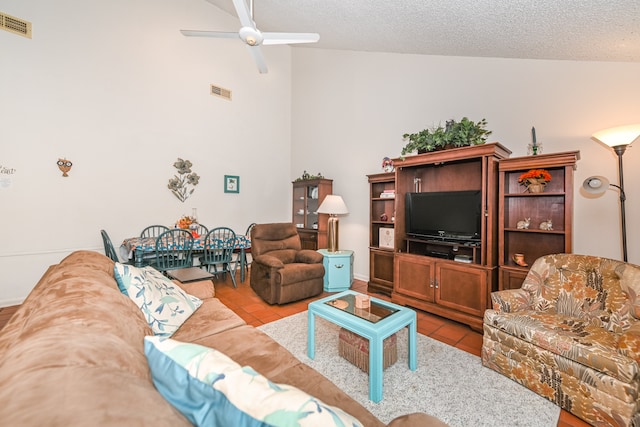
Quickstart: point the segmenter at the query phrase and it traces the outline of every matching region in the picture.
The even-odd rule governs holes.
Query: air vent
[[[231,100],[231,91],[212,84],[210,87],[210,91],[211,95],[217,96],[228,100]]]
[[[32,39],[32,24],[29,22],[9,15],[4,13],[0,12],[0,28],[7,31],[26,37]]]

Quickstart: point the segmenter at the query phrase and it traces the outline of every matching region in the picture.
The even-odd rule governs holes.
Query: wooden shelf
[[[530,268],[516,265],[512,259],[514,253],[524,253],[526,263],[530,265],[539,257],[553,253],[569,253],[572,249],[573,179],[573,175],[579,155],[577,151],[504,159],[499,162],[499,279],[499,289],[508,289],[519,288]],[[546,169],[552,176],[543,193],[527,193],[518,181],[519,176],[531,169]],[[530,218],[530,228],[521,230],[515,225],[526,218]],[[540,223],[552,219],[553,230],[543,230],[538,228]]]

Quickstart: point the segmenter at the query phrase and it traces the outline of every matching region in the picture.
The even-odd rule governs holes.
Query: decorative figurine
[[[380,216],[380,220],[383,221],[388,221],[388,217],[386,213],[382,213]]]
[[[382,163],[382,168],[384,172],[393,172],[394,170],[393,161],[388,157],[384,157]]]
[[[548,231],[553,230],[552,220],[551,219],[547,219],[547,220],[540,223],[539,228],[541,230],[546,230]]]
[[[530,225],[530,219],[532,218],[524,218],[526,219],[517,222],[517,229],[528,229]]]
[[[524,259],[524,254],[520,253],[515,253],[512,258],[515,263],[520,266],[524,267],[528,266]]]
[[[59,158],[57,162],[58,167],[63,173],[62,177],[68,177],[68,173],[70,170],[72,166],[72,162],[66,159]]]

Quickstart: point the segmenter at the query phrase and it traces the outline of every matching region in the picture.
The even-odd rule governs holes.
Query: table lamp
[[[339,238],[338,231],[338,215],[348,214],[348,210],[341,196],[337,195],[327,195],[319,207],[317,212],[320,214],[329,214],[330,216],[328,220],[328,252],[338,252],[338,242]]]
[[[635,125],[622,126],[599,131],[592,135],[593,139],[608,146],[614,150],[618,157],[618,165],[619,185],[610,184],[608,179],[602,176],[592,176],[586,179],[583,183],[583,188],[587,193],[599,195],[604,193],[610,186],[618,188],[620,195],[619,199],[620,201],[621,223],[622,238],[623,260],[627,263],[627,248],[626,231],[625,204],[626,196],[624,190],[623,167],[622,157],[628,145],[632,143],[640,137],[640,124],[633,124]]]

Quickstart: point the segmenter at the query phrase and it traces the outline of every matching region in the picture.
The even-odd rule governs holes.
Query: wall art
[[[176,162],[172,165],[177,169],[177,173],[173,178],[169,179],[168,187],[175,196],[182,202],[188,199],[193,193],[196,185],[198,185],[200,177],[196,173],[192,171],[192,162],[178,158]]]
[[[63,177],[68,177],[68,173],[72,167],[73,163],[67,159],[62,158],[58,158],[57,165],[59,169],[63,172]]]
[[[225,175],[224,178],[224,192],[227,193],[239,193],[240,189],[239,186],[240,177],[238,176]]]

